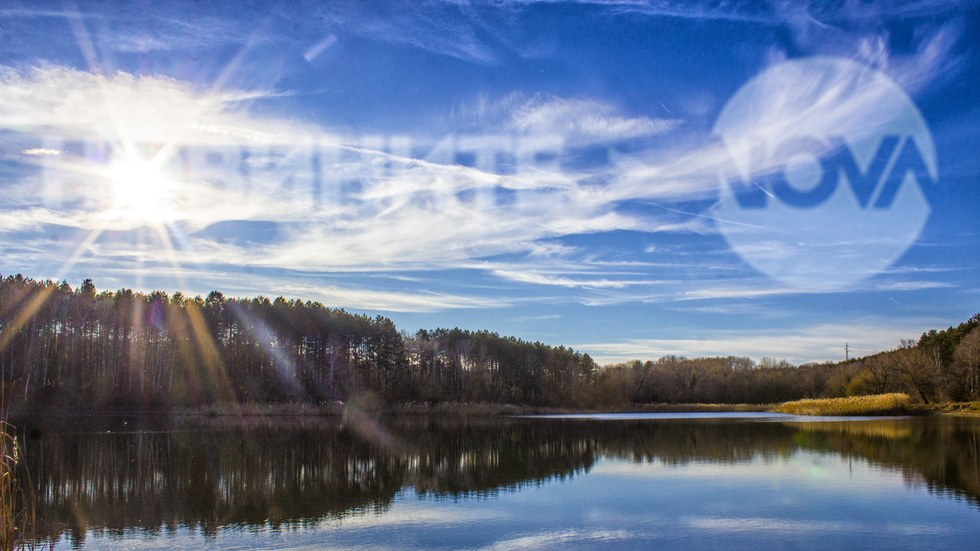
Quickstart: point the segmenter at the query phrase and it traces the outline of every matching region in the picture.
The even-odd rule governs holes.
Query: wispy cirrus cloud
[[[800,54],[839,55],[858,58],[889,71],[880,63],[889,58],[892,78],[907,86],[926,83],[925,77],[933,78],[941,74],[919,75],[900,66],[908,60],[925,55],[949,56],[951,43],[962,31],[960,22],[949,22],[933,28],[930,22],[939,16],[949,19],[976,6],[976,1],[958,3],[930,0],[812,3],[775,0],[764,2],[739,2],[635,0],[524,0],[459,2],[448,0],[379,9],[375,6],[329,3],[321,6],[320,18],[328,25],[382,41],[409,44],[418,48],[479,64],[493,64],[502,59],[521,34],[521,16],[531,7],[573,5],[589,8],[584,17],[613,18],[626,14],[654,19],[673,18],[711,21],[724,20],[788,28]],[[886,21],[921,19],[922,38],[914,52],[899,54],[887,51],[888,33],[883,30]],[[556,50],[550,55],[561,56]]]
[[[624,231],[678,233],[714,233],[711,208],[630,211],[623,204],[707,200],[717,193],[719,168],[729,165],[731,153],[714,139],[694,139],[681,121],[625,112],[606,99],[513,93],[456,114],[468,131],[433,144],[431,136],[409,138],[426,153],[418,154],[390,137],[352,139],[316,125],[249,113],[247,101],[276,94],[260,90],[205,89],[173,78],[102,75],[53,65],[33,69],[4,68],[0,74],[0,102],[13,107],[0,113],[0,128],[29,129],[39,140],[17,150],[50,149],[44,137],[112,141],[124,137],[145,144],[175,144],[203,150],[204,157],[181,159],[175,149],[172,166],[187,163],[205,170],[197,174],[175,173],[175,227],[180,229],[176,256],[189,264],[219,262],[232,266],[279,267],[292,270],[331,271],[443,269],[471,265],[473,260],[507,254],[524,265],[488,273],[509,282],[622,294],[621,298],[635,301],[642,280],[614,271],[582,277],[540,270],[533,261],[547,249],[549,256],[583,266],[593,251],[555,244],[566,236]],[[46,185],[36,186],[37,174],[10,185],[7,233],[54,225],[88,229],[136,229],[131,221],[111,219],[111,187],[84,171],[59,180],[62,160],[42,163]],[[952,24],[922,38],[912,54],[866,53],[911,81],[933,79],[956,62],[951,48],[963,31]],[[840,102],[833,117],[817,110],[772,121],[762,132],[777,138],[789,128],[804,126],[817,132],[853,123],[881,98],[873,92]],[[626,153],[607,146],[613,142],[681,132],[688,133],[677,144]],[[477,11],[447,23],[443,17],[426,32],[406,31],[407,41],[437,50],[457,47],[423,38],[447,25],[467,25],[483,16]],[[563,147],[594,145],[605,151],[595,163],[572,166],[561,162]],[[353,32],[384,34],[387,27],[348,22],[349,12],[325,9],[323,17]],[[490,63],[495,57],[473,43],[457,50],[457,57]],[[772,292],[741,290],[759,297]],[[256,230],[269,222],[275,231]],[[608,295],[587,300],[616,300]],[[500,158],[511,159],[503,169]]]
[[[306,300],[317,300],[325,304],[332,305],[342,304],[350,308],[380,311],[425,313],[465,308],[474,308],[487,309],[500,308],[513,304],[514,300],[504,297],[487,298],[437,292],[405,292],[385,291],[350,285],[314,285],[295,282],[286,283],[269,281],[270,284],[280,286],[280,293]],[[254,292],[263,292],[258,289]]]
[[[577,144],[592,143],[607,143],[670,132],[683,123],[680,119],[653,118],[645,116],[625,116],[614,105],[593,99],[569,98],[540,94],[528,97],[520,93],[513,93],[497,100],[483,98],[472,107],[457,110],[455,123],[465,126],[475,126],[485,129],[496,129],[503,132],[527,135],[557,135],[569,142]]]
[[[898,282],[882,283],[875,286],[875,290],[886,291],[915,291],[931,289],[939,289],[956,287],[956,285],[947,282],[933,281],[902,281]]]
[[[557,133],[572,139],[605,142],[627,139],[669,132],[681,123],[676,119],[652,119],[648,117],[627,118],[607,114],[612,109],[607,105],[592,101],[558,100],[546,102],[531,102],[514,113],[514,129],[527,133]]]
[[[240,102],[270,95],[266,91],[208,90],[174,78],[155,76],[136,76],[122,71],[107,75],[55,65],[43,65],[24,69],[0,65],[0,99],[6,108],[0,112],[0,128],[29,130],[58,137],[119,140],[121,134],[132,140],[164,142],[178,137],[183,143],[243,143],[232,136],[224,136],[219,132],[206,132],[208,128],[246,128],[269,135],[284,134],[297,141],[314,130],[294,121],[276,121],[235,112]]]
[[[357,35],[376,40],[413,46],[424,50],[478,64],[493,64],[499,61],[500,51],[480,36],[485,33],[487,22],[466,3],[427,1],[407,4],[373,3],[322,2],[316,5],[314,15],[304,18],[331,30]]]
[[[578,279],[533,271],[494,270],[493,275],[509,280],[521,282],[572,288],[610,288],[619,289],[635,285],[650,285],[652,281],[642,280],[591,279]]]
[[[174,262],[181,265],[218,265],[326,272],[437,269],[463,266],[473,259],[502,254],[536,257],[566,257],[576,251],[549,240],[566,235],[620,230],[683,231],[681,226],[615,211],[623,195],[585,189],[578,181],[581,175],[554,164],[522,164],[506,175],[459,164],[449,148],[444,155],[437,146],[424,158],[409,157],[387,143],[365,139],[344,141],[328,131],[288,121],[257,117],[235,109],[239,101],[263,94],[233,90],[205,91],[171,78],[137,77],[123,73],[106,76],[51,65],[27,70],[4,69],[0,78],[0,100],[16,107],[0,116],[1,128],[17,128],[18,149],[65,153],[23,164],[24,178],[6,182],[4,231],[8,241],[27,242],[30,233],[58,226],[91,233],[139,231],[142,221],[130,219],[113,207],[118,190],[109,170],[127,148],[135,149],[145,162],[166,153],[161,167],[171,186],[173,216],[166,221],[170,238],[115,239],[110,245],[90,244],[88,252],[118,259],[143,258],[151,248],[166,245]],[[375,304],[455,307],[466,302],[429,296],[415,302],[389,297],[366,303],[362,292],[358,304]],[[590,105],[599,109],[592,120],[611,117],[603,138],[615,125],[640,126],[648,122],[625,123],[609,106],[581,101],[573,103],[575,112],[584,113]],[[514,147],[511,138],[489,135],[476,145],[489,148]],[[528,126],[525,147],[532,151],[541,144],[533,129],[552,129],[538,124]],[[592,280],[586,287],[622,287],[622,281]],[[319,289],[318,295],[353,297]]]
[[[195,154],[194,147],[205,148],[204,159],[184,158],[172,150],[170,165],[191,164],[205,172],[171,175],[180,187],[179,217],[195,228],[227,220],[263,220],[300,225],[282,231],[282,236],[297,235],[297,246],[308,264],[316,265],[321,258],[331,266],[353,267],[371,258],[381,264],[471,257],[506,252],[539,250],[539,240],[566,234],[631,229],[656,229],[658,222],[616,212],[614,203],[625,198],[622,194],[585,189],[576,181],[584,176],[557,165],[527,163],[504,176],[457,164],[451,154],[442,159],[436,150],[426,160],[388,153],[383,144],[345,143],[329,132],[290,122],[258,118],[233,110],[238,102],[258,94],[238,91],[202,91],[173,79],[117,74],[109,77],[58,67],[21,71],[5,70],[0,78],[0,100],[15,107],[0,118],[0,127],[32,128],[42,144],[57,136],[74,140],[102,141],[119,150],[122,138],[158,146],[144,154],[155,155],[169,140]],[[648,119],[622,119],[597,102],[572,101],[575,113],[584,113],[592,106],[607,139],[618,126],[637,127],[656,125]],[[83,209],[60,211],[63,223],[87,227],[104,222]],[[61,159],[44,164],[47,180],[63,179],[58,171],[71,171],[70,160]],[[290,244],[276,243],[277,254],[263,250],[261,256],[289,263]],[[479,146],[513,150],[511,138],[489,136]],[[104,184],[78,188],[79,198],[112,192]],[[539,138],[529,128],[525,148],[536,149]],[[59,202],[72,203],[71,189],[59,189]],[[94,181],[87,168],[70,178]],[[343,247],[333,246],[336,233],[346,237]],[[323,242],[321,255],[309,252]],[[314,182],[328,173],[333,179]],[[315,174],[311,162],[321,163]]]

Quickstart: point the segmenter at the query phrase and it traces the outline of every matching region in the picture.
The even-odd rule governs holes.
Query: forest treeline
[[[493,332],[452,329],[421,330],[412,335],[399,331],[388,317],[356,314],[309,301],[265,298],[226,298],[217,290],[202,298],[160,292],[98,291],[91,279],[74,288],[66,282],[37,281],[17,275],[0,278],[0,375],[13,405],[29,408],[141,409],[223,404],[328,403],[370,390],[389,403],[490,402],[550,407],[618,408],[641,403],[770,403],[798,399],[904,391],[922,402],[980,400],[980,314],[954,328],[924,334],[917,342],[902,341],[898,349],[847,362],[799,365],[765,358],[758,364],[746,357],[685,358],[676,356],[599,367],[589,355],[567,348],[501,336]]]

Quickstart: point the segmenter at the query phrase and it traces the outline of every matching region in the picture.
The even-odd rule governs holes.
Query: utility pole
[[[845,361],[849,361],[849,346],[847,342],[845,342]]]

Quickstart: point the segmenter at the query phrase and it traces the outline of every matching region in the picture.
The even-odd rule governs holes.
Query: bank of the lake
[[[204,418],[215,417],[243,418],[256,417],[340,417],[351,414],[374,416],[408,416],[482,418],[541,415],[616,413],[697,413],[770,412],[797,415],[838,416],[950,415],[957,416],[980,416],[980,402],[965,402],[924,404],[878,396],[864,396],[845,398],[804,400],[777,404],[753,404],[661,403],[635,404],[614,408],[590,409],[544,407],[482,402],[409,403],[385,405],[369,400],[352,400],[345,403],[337,401],[319,405],[296,403],[262,404],[218,404],[184,407],[145,409],[122,408],[99,410],[64,407],[53,407],[42,410],[10,412],[6,420],[16,427],[59,426],[80,420],[105,418],[128,419]]]
[[[408,403],[383,406],[378,404],[356,400],[347,403],[337,402],[316,406],[304,404],[222,405],[203,406],[195,408],[175,408],[168,411],[171,416],[340,416],[353,412],[359,414],[395,416],[472,417],[498,417],[540,415],[621,413],[698,413],[771,412],[798,415],[836,416],[953,415],[980,415],[980,402],[937,403],[929,404],[913,403],[905,394],[805,400],[775,404],[753,404],[661,403],[635,404],[614,408],[590,409],[545,407],[494,403]]]
[[[495,417],[566,414],[615,413],[763,412],[772,410],[778,404],[716,404],[694,403],[677,404],[667,403],[636,404],[598,409],[565,408],[480,402],[403,403],[383,404],[372,398],[356,397],[346,402],[335,401],[322,404],[294,403],[244,404],[224,403],[185,407],[129,408],[124,407],[100,409],[74,407],[65,405],[28,409],[16,409],[8,413],[7,420],[15,425],[32,424],[39,422],[82,418],[107,417],[151,418],[160,417],[214,417],[218,416],[239,417],[267,416],[278,417],[302,417],[341,416],[352,411],[372,415],[469,417]]]
[[[772,410],[776,412],[797,415],[840,416],[897,415],[906,415],[913,411],[913,406],[909,396],[901,393],[885,394],[822,399],[811,399],[797,400],[783,403]]]
[[[907,415],[980,415],[980,402],[951,402],[926,404],[914,403],[908,395],[899,393],[884,394],[838,398],[797,400],[780,404],[768,411],[797,415],[826,416],[884,416]]]

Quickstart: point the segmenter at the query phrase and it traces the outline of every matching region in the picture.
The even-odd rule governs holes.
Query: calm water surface
[[[767,549],[976,549],[980,537],[980,423],[978,419],[930,418],[828,420],[766,414],[671,414],[460,420],[401,418],[370,420],[259,418],[141,422],[117,420],[107,424],[44,428],[26,433],[25,452],[38,498],[39,532],[53,549]]]

